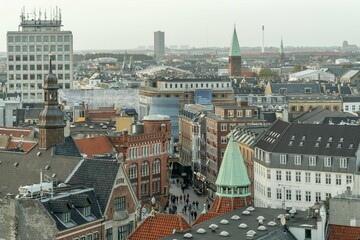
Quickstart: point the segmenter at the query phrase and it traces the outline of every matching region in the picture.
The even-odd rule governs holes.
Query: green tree
[[[295,65],[292,70],[292,73],[299,72],[307,69],[308,68],[302,65]]]
[[[352,68],[352,64],[350,63],[345,63],[341,65],[342,68],[351,69]]]
[[[278,78],[278,74],[270,69],[271,68],[265,68],[261,69],[259,73],[259,77],[260,79],[275,80]]]

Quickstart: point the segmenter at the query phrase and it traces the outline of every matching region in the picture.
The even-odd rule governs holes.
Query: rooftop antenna
[[[36,16],[37,16],[36,12],[36,8],[35,7],[33,13],[34,21],[36,21]]]
[[[39,10],[39,22],[41,19],[41,14],[42,16],[41,7]]]
[[[265,51],[264,42],[264,25],[262,25],[262,53],[266,52]]]
[[[45,22],[47,18],[46,12],[46,9],[45,8],[44,16]]]

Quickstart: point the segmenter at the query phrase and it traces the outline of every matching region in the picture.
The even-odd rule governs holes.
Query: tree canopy
[[[307,70],[307,67],[302,65],[295,65],[292,70],[292,73],[299,72],[305,70]]]
[[[264,68],[260,70],[259,75],[258,75],[260,79],[276,80],[279,77],[277,73],[273,71],[269,68]]]

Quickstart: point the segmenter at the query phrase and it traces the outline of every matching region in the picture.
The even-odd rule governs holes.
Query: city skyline
[[[16,31],[20,22],[19,17],[23,6],[30,15],[35,10],[49,13],[49,9],[58,6],[62,11],[63,29],[72,31],[74,36],[74,51],[87,50],[134,49],[140,46],[153,46],[153,31],[164,31],[166,35],[165,46],[176,45],[187,45],[193,47],[229,47],[233,28],[235,23],[239,38],[240,47],[262,47],[262,25],[265,25],[265,47],[279,47],[281,36],[284,40],[284,46],[337,46],[341,46],[343,41],[347,40],[350,44],[359,44],[360,34],[354,31],[360,24],[352,19],[357,13],[360,2],[353,0],[345,2],[320,0],[313,2],[309,0],[294,3],[283,0],[267,1],[263,0],[247,1],[207,1],[201,0],[194,2],[189,0],[181,1],[175,0],[167,4],[162,0],[138,0],[134,1],[126,0],[119,1],[105,0],[100,3],[96,1],[42,0],[34,0],[30,1],[20,0],[9,1],[1,0],[2,6],[0,13],[3,19],[7,19],[0,26],[1,39],[0,44],[0,52],[6,51],[6,31]]]

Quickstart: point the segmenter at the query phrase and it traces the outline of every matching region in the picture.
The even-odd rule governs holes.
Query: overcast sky
[[[0,0],[0,51],[5,51],[6,45],[6,32],[10,30],[17,30],[20,20],[19,16],[23,5],[29,13],[35,8],[49,11],[50,7],[58,6],[62,9],[63,29],[72,31],[74,36],[74,50],[105,49],[131,49],[140,46],[153,46],[153,32],[158,30],[165,31],[165,45],[187,45],[195,47],[226,47],[230,44],[233,27],[236,23],[240,46],[262,46],[262,35],[261,26],[265,25],[265,46],[279,46],[281,36],[283,36],[285,46],[340,46],[344,40],[348,40],[349,44],[360,44],[359,18],[360,0],[196,0],[35,0]]]

